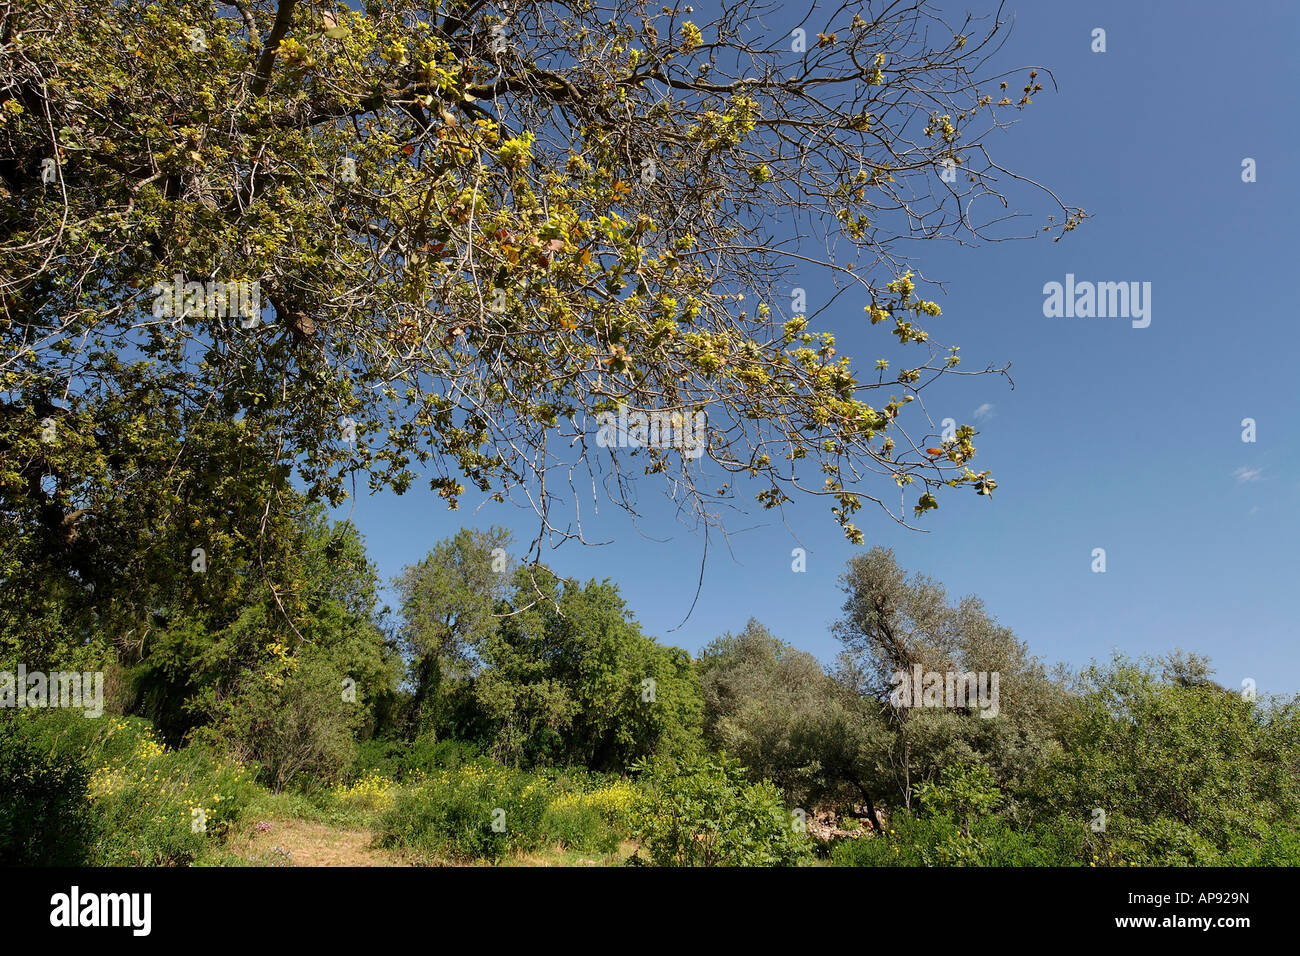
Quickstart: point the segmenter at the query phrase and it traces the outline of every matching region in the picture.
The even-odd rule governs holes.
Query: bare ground
[[[290,818],[264,820],[269,827],[243,834],[229,843],[229,851],[254,863],[288,866],[326,867],[410,866],[399,854],[372,846],[373,835],[368,831],[341,829],[315,822]]]

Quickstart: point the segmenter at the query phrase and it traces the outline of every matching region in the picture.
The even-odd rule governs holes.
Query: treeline
[[[356,529],[301,501],[296,509],[274,509],[263,536],[213,538],[181,525],[143,548],[147,563],[75,573],[38,560],[40,540],[8,541],[0,670],[104,670],[108,696],[102,721],[50,710],[7,710],[0,727],[0,856],[27,862],[184,862],[204,859],[213,837],[237,830],[260,793],[314,801],[315,812],[352,813],[382,841],[425,860],[501,857],[553,844],[657,863],[793,864],[823,858],[868,865],[1300,863],[1300,719],[1295,700],[1253,700],[1216,684],[1204,658],[1178,652],[1160,660],[1115,659],[1074,674],[1049,670],[974,597],[953,601],[938,582],[899,568],[890,550],[874,548],[850,560],[842,578],[844,601],[834,632],[843,650],[829,669],[752,620],[692,655],[645,634],[613,583],[567,579],[543,564],[515,562],[505,530],[461,530],[394,580],[398,612],[378,606],[379,578]],[[248,472],[204,505],[246,500]],[[150,577],[168,548],[190,563]],[[900,675],[926,678],[900,694]],[[187,826],[200,808],[205,828]]]

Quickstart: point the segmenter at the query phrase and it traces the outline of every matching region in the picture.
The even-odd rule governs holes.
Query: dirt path
[[[238,854],[252,861],[281,865],[314,867],[405,866],[409,865],[393,852],[371,847],[372,835],[369,831],[337,829],[323,824],[296,819],[273,819],[266,821],[270,828],[249,834],[235,849]]]

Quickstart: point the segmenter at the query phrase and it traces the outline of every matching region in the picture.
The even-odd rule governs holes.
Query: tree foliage
[[[62,416],[133,356],[184,399],[195,431],[240,419],[275,446],[274,465],[296,468],[310,494],[337,502],[358,478],[404,491],[422,472],[453,507],[468,488],[489,497],[516,496],[538,509],[544,534],[581,537],[581,526],[554,518],[584,484],[634,508],[628,479],[649,472],[705,522],[736,488],[703,478],[703,462],[752,479],[763,507],[778,507],[792,490],[831,498],[838,522],[858,541],[853,516],[867,500],[902,514],[906,505],[863,479],[912,488],[917,513],[933,508],[943,485],[995,488],[989,472],[971,470],[973,427],[941,441],[925,413],[903,414],[936,377],[956,372],[957,352],[929,340],[938,305],[924,296],[908,240],[1007,238],[1006,219],[974,221],[971,210],[1006,206],[1001,191],[1028,184],[991,159],[984,139],[1009,124],[1043,87],[1037,73],[998,73],[989,61],[1002,40],[1002,22],[945,24],[919,2],[812,14],[791,31],[764,31],[765,4],[743,0],[710,17],[632,0],[368,2],[360,9],[290,0],[115,2],[111,0],[37,0],[0,12],[0,376],[8,472],[56,476],[48,525],[70,531],[81,522],[73,468],[31,443],[43,418]],[[902,348],[899,372],[856,368],[814,320],[827,301],[802,304],[792,290],[815,284],[849,294]],[[700,462],[680,448],[599,447],[592,440],[598,415],[620,408],[708,418]],[[259,308],[234,315],[212,283],[259,283]],[[1043,194],[1058,216],[1041,228],[1068,232],[1083,215]],[[73,416],[80,458],[94,455],[91,424]]]
[[[438,543],[423,560],[404,569],[394,583],[401,600],[403,623],[401,633],[401,646],[410,664],[413,695],[409,724],[418,732],[437,732],[453,718],[452,686],[476,673],[486,640],[498,625],[498,605],[508,596],[511,563],[506,552],[511,537],[505,529],[494,528],[484,532],[466,529]]]
[[[988,763],[1000,783],[1023,782],[1029,772],[1054,751],[1056,732],[1067,705],[1065,690],[1008,627],[999,624],[976,596],[951,603],[942,585],[921,574],[910,575],[898,566],[892,550],[878,547],[851,559],[841,581],[846,595],[842,617],[831,629],[846,647],[840,661],[839,679],[862,696],[882,704],[894,734],[886,761],[892,790],[910,807],[916,786],[935,777],[948,764]],[[900,707],[892,695],[900,674],[911,677],[918,666],[925,673],[953,674],[982,673],[998,676],[997,716],[987,720],[972,703],[957,707]]]
[[[492,752],[506,761],[573,762],[600,770],[623,769],[638,758],[691,750],[698,736],[701,709],[698,682],[690,655],[678,648],[664,647],[642,633],[612,582],[562,580],[542,566],[518,568],[513,593],[504,608],[498,629],[487,638],[482,651],[484,667],[475,682],[474,696],[490,728]]]
[[[1108,665],[1093,664],[1080,675],[1082,693],[1062,732],[1062,750],[1040,770],[1033,784],[1049,812],[1066,812],[1088,819],[1097,809],[1130,822],[1129,830],[1162,842],[1177,833],[1192,834],[1221,851],[1265,837],[1279,822],[1293,827],[1300,808],[1300,713],[1295,700],[1253,701],[1213,684],[1206,659],[1191,657],[1199,681],[1184,681],[1188,656],[1176,653],[1163,661],[1133,660],[1118,654]],[[1125,830],[1107,823],[1107,831]]]
[[[711,745],[739,759],[755,779],[769,779],[800,807],[864,801],[874,817],[875,803],[887,791],[879,784],[879,767],[889,749],[889,732],[878,702],[862,698],[827,674],[816,658],[775,638],[762,624],[752,618],[739,634],[720,637],[701,652],[699,664],[705,711],[705,732]]]

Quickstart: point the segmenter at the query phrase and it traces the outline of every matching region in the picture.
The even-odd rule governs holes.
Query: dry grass
[[[481,862],[430,860],[414,861],[397,852],[373,846],[373,835],[364,829],[345,829],[314,821],[288,817],[276,817],[262,821],[270,827],[259,831],[253,822],[227,838],[225,848],[228,863],[232,857],[248,865],[322,867],[406,867],[423,865],[446,866],[481,866],[489,864]],[[530,867],[584,867],[621,865],[638,850],[636,842],[624,841],[617,852],[605,855],[580,853],[557,847],[506,857],[500,865]]]
[[[372,846],[372,834],[365,830],[342,829],[302,819],[280,818],[264,821],[271,826],[260,833],[255,826],[228,840],[227,851],[252,863],[289,866],[321,867],[410,866],[398,853]]]

